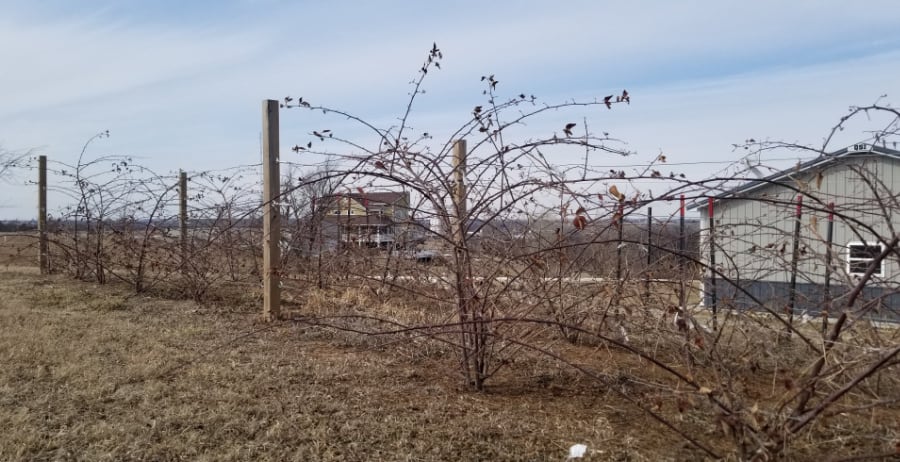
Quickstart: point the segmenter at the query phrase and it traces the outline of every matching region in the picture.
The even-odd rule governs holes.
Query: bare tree
[[[335,249],[337,245],[337,237],[324,229],[324,220],[334,200],[334,195],[344,177],[334,162],[328,161],[312,170],[302,170],[294,164],[288,163],[282,178],[282,190],[287,192],[282,196],[283,211],[282,216],[287,217],[287,223],[283,223],[284,235],[282,242],[286,252],[282,252],[282,268],[291,266],[295,257],[301,257],[293,271],[306,272],[314,268],[316,285],[321,288],[325,283],[323,272],[324,254],[327,248]]]

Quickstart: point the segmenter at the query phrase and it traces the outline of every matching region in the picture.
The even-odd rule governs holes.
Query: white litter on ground
[[[571,446],[569,450],[569,454],[566,460],[570,460],[574,459],[581,458],[586,454],[587,446],[583,444],[576,444]]]

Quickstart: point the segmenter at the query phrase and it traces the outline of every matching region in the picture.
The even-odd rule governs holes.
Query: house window
[[[883,244],[870,244],[862,242],[853,242],[848,244],[848,273],[852,275],[861,275],[865,274],[869,266],[883,251]],[[884,259],[873,274],[876,276],[884,276]]]

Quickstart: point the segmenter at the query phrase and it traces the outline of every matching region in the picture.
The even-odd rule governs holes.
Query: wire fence
[[[500,101],[493,76],[486,78],[488,103],[475,107],[469,120],[444,144],[407,129],[407,121],[383,131],[341,111],[286,97],[281,108],[319,111],[338,120],[364,124],[378,135],[375,147],[340,137],[341,125],[311,131],[309,140],[295,145],[295,158],[326,159],[321,162],[292,162],[282,153],[275,197],[267,197],[261,164],[161,176],[123,157],[80,158],[74,166],[38,159],[22,167],[30,174],[41,168],[37,188],[68,199],[64,206],[39,220],[39,232],[16,234],[41,270],[99,283],[125,283],[138,293],[152,292],[209,302],[230,293],[260,301],[267,278],[277,281],[281,316],[313,326],[367,336],[395,336],[412,343],[424,340],[456,353],[463,383],[477,390],[525,355],[542,354],[596,379],[710,457],[718,457],[726,439],[729,453],[748,459],[764,454],[784,454],[825,410],[854,390],[855,406],[897,400],[898,333],[877,324],[900,320],[900,256],[898,242],[900,152],[872,144],[818,154],[793,168],[764,176],[731,174],[702,180],[678,171],[663,156],[636,168],[609,167],[602,156],[629,156],[622,143],[606,134],[595,135],[583,124],[565,123],[561,133],[512,135],[507,129],[546,114],[587,107],[609,108],[630,102],[628,92],[594,101],[539,105],[524,95]],[[703,399],[702,418],[726,428],[725,437],[692,433],[681,429],[677,416],[660,410],[637,393],[567,356],[555,347],[562,344],[612,347],[633,354],[663,376],[634,373],[634,380],[678,400],[687,392]],[[765,373],[791,382],[761,405],[734,376],[749,377]],[[547,159],[583,151],[584,163],[560,166]],[[277,261],[264,261],[274,245]],[[773,147],[752,142],[759,152]],[[439,57],[433,49],[426,67]],[[264,229],[281,230],[269,237]]]

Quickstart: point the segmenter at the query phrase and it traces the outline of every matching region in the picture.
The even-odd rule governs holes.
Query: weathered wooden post
[[[263,151],[263,263],[264,295],[263,318],[269,322],[280,318],[280,272],[279,268],[280,258],[280,213],[279,209],[280,195],[279,150],[279,102],[275,100],[265,100],[262,107]]]
[[[457,307],[461,324],[460,332],[463,358],[467,381],[475,385],[476,389],[481,389],[482,376],[476,364],[472,364],[471,358],[478,355],[478,326],[467,324],[474,321],[469,301],[472,293],[470,286],[471,282],[467,273],[469,266],[465,240],[468,227],[467,219],[467,189],[466,185],[467,155],[467,145],[465,140],[457,140],[453,147],[453,189],[452,193],[455,209],[451,218],[451,223],[456,262],[456,289]]]
[[[39,262],[40,274],[44,275],[49,273],[49,250],[47,230],[47,158],[44,154],[38,157],[38,210],[39,256]]]
[[[453,228],[456,246],[462,245],[465,239],[467,206],[466,202],[467,194],[467,190],[465,182],[466,168],[466,155],[467,145],[465,140],[457,140],[454,145],[453,152],[454,189],[453,194],[457,209],[456,214],[453,218]]]
[[[187,211],[187,173],[180,169],[179,176],[179,210],[180,232],[180,246],[181,258],[180,265],[182,274],[187,274],[188,252],[188,226],[187,222],[188,218]]]

